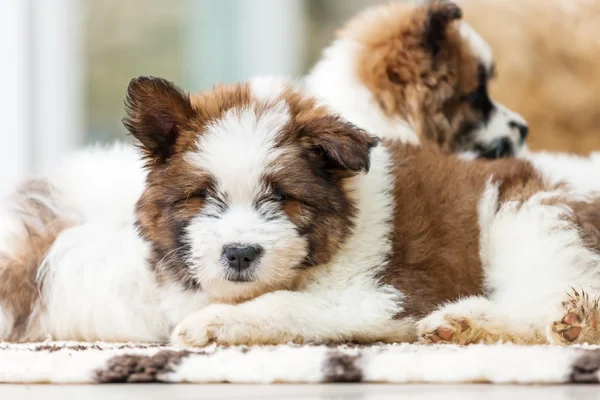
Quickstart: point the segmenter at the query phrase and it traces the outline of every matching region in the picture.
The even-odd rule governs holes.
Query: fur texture
[[[273,344],[285,342],[405,341],[473,343],[496,341],[568,343],[596,339],[600,223],[597,194],[592,180],[565,185],[556,173],[525,160],[465,161],[443,153],[471,149],[491,158],[506,154],[475,148],[502,113],[518,144],[523,140],[522,123],[487,97],[487,82],[492,73],[490,48],[467,26],[457,21],[462,13],[453,3],[437,2],[427,6],[403,5],[369,11],[347,26],[330,52],[347,54],[348,47],[376,46],[370,59],[360,50],[357,78],[380,109],[366,108],[364,124],[385,112],[380,126],[390,126],[388,115],[398,115],[399,125],[432,140],[418,145],[406,135],[403,141],[376,138],[334,113],[353,116],[352,109],[340,109],[332,99],[309,97],[281,79],[260,79],[236,85],[224,85],[202,95],[189,95],[164,79],[145,77],[134,79],[127,90],[125,124],[138,143],[140,151],[124,146],[81,152],[58,170],[24,185],[2,212],[0,274],[7,278],[0,283],[0,332],[6,340],[62,339],[163,341],[172,333],[173,343],[200,346],[213,342],[224,344]],[[458,139],[464,131],[473,141]],[[395,57],[399,48],[407,58]]]
[[[593,240],[598,229],[597,198],[546,181],[530,163],[522,160],[466,161],[445,154],[428,142],[418,146],[392,140],[379,140],[332,113],[289,83],[276,79],[216,87],[212,92],[191,96],[163,79],[143,77],[133,80],[128,88],[126,125],[139,141],[139,152],[127,146],[89,150],[77,155],[57,171],[29,184],[9,203],[22,208],[7,211],[6,248],[0,267],[12,280],[3,281],[0,300],[4,340],[60,339],[162,341],[172,332],[173,343],[185,345],[311,343],[412,341],[468,343],[497,340],[566,343],[596,338],[599,257]],[[244,264],[227,250],[244,248]],[[570,286],[585,289],[569,295]]]
[[[352,20],[339,32],[336,40],[326,51],[304,82],[307,90],[351,122],[373,134],[386,138],[398,138],[409,143],[418,143],[420,139],[425,139],[438,145],[443,151],[495,158],[518,154],[527,135],[527,124],[522,117],[490,99],[488,92],[489,83],[495,72],[491,48],[466,22],[461,21],[462,11],[457,5],[447,1],[435,1],[424,4],[406,3],[394,3],[369,9]]]

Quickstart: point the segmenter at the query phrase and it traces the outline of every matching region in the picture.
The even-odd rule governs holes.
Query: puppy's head
[[[377,139],[315,105],[315,101],[296,92],[293,87],[281,80],[264,79],[245,84],[216,87],[213,91],[192,97],[163,79],[142,77],[133,80],[129,86],[126,102],[127,114],[124,123],[141,147],[149,170],[146,189],[138,204],[138,223],[141,233],[152,245],[159,275],[165,279],[177,280],[189,288],[200,287],[215,298],[225,301],[234,301],[252,297],[270,290],[293,287],[308,268],[327,262],[342,244],[352,228],[353,204],[343,187],[344,179],[368,170],[370,150],[377,144]]]
[[[349,40],[359,44],[356,60],[358,80],[369,89],[379,107],[390,117],[401,117],[417,130],[420,135],[437,143],[445,151],[457,153],[470,152],[482,157],[495,158],[517,154],[523,144],[528,132],[527,124],[520,116],[492,100],[489,95],[488,86],[495,73],[491,48],[471,27],[461,20],[462,12],[458,6],[448,1],[436,1],[421,5],[402,3],[395,3],[368,10],[350,22],[340,33],[341,40]]]

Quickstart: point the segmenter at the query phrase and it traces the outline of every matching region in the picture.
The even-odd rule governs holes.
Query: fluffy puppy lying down
[[[84,152],[46,179],[26,183],[1,216],[0,335],[7,340],[77,339],[164,341],[175,325],[172,342],[185,345],[244,344],[410,340],[467,342],[506,339],[518,341],[563,343],[597,340],[597,302],[591,294],[598,291],[600,263],[594,232],[578,222],[581,215],[598,212],[594,200],[574,196],[566,187],[547,185],[527,162],[516,162],[501,175],[494,174],[496,161],[480,165],[441,154],[436,148],[375,139],[280,80],[256,80],[244,85],[222,86],[202,95],[191,97],[161,78],[138,78],[128,86],[126,126],[139,142],[142,161],[130,147]],[[584,287],[590,295],[568,293],[571,287]],[[430,315],[442,303],[450,304]]]
[[[528,133],[528,127],[523,118],[490,98],[488,88],[495,71],[492,49],[466,22],[461,21],[462,11],[457,5],[446,1],[424,3],[393,3],[369,9],[353,19],[340,30],[337,38],[305,80],[305,89],[355,125],[381,137],[402,139],[415,144],[422,138],[433,142],[445,152],[466,153],[471,157],[495,158],[519,154]]]

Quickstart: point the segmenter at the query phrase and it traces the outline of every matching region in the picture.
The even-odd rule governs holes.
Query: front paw
[[[236,306],[230,305],[215,304],[206,307],[201,310],[190,315],[181,322],[175,329],[171,337],[171,343],[176,346],[191,347],[203,347],[213,343],[224,345],[242,344],[244,335],[243,331],[239,331],[245,323],[236,316]]]

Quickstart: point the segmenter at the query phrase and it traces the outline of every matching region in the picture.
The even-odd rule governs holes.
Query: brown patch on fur
[[[479,71],[480,61],[473,53],[471,47],[460,37],[458,20],[461,16],[460,8],[448,1],[435,1],[431,4],[423,5],[404,3],[394,3],[369,9],[351,21],[340,31],[339,36],[362,44],[357,63],[359,79],[372,93],[384,112],[390,117],[400,117],[409,122],[421,137],[427,138],[438,144],[443,151],[451,152],[463,150],[467,138],[462,137],[479,124],[484,116],[464,101],[464,96],[476,90],[480,82]]]
[[[284,152],[268,170],[273,172],[263,177],[266,188],[263,201],[268,201],[278,190],[287,196],[281,208],[295,224],[299,233],[308,243],[308,255],[301,267],[308,267],[328,262],[351,232],[354,207],[343,189],[343,179],[369,169],[369,151],[378,143],[377,139],[319,107],[314,99],[303,95],[289,85],[283,85],[280,95],[268,100],[254,98],[248,84],[216,87],[212,92],[191,97],[193,113],[186,119],[178,119],[173,109],[188,109],[180,102],[187,101],[188,95],[176,88],[164,89],[154,94],[162,98],[138,96],[136,90],[146,94],[147,90],[137,84],[129,87],[128,99],[143,99],[149,103],[127,100],[128,114],[125,123],[132,134],[143,138],[142,145],[153,154],[168,154],[168,157],[150,156],[148,185],[137,206],[138,224],[143,237],[153,244],[152,262],[161,280],[168,279],[182,283],[187,289],[198,289],[200,285],[186,266],[185,255],[189,253],[189,245],[184,241],[185,230],[191,219],[201,211],[208,195],[213,202],[217,198],[216,187],[208,171],[203,171],[189,164],[183,157],[186,152],[195,151],[198,137],[204,133],[209,124],[219,120],[229,110],[252,109],[258,117],[277,106],[282,101],[287,104],[290,120],[277,137],[277,145]],[[251,293],[232,297],[230,293],[217,293],[220,301],[238,301],[261,293],[248,289]],[[305,280],[299,278],[297,282],[284,282],[285,288],[294,287]],[[224,212],[228,208],[227,199],[221,199],[219,205]],[[148,109],[154,113],[150,123],[138,116],[150,115]],[[161,88],[166,81],[154,77]],[[165,134],[171,138],[168,142],[161,139]],[[266,292],[280,287],[264,287]],[[158,149],[152,148],[156,143],[160,144]],[[158,84],[150,83],[151,88]],[[162,129],[166,125],[170,130]]]
[[[493,176],[500,184],[501,201],[523,196],[530,195],[529,188],[542,184],[529,163],[518,160],[502,160],[492,163],[472,163],[445,156],[432,146],[424,145],[417,147],[393,143],[386,143],[393,155],[394,175],[396,180],[394,193],[395,203],[393,248],[388,266],[380,277],[382,282],[393,285],[404,294],[402,305],[404,310],[399,317],[423,317],[440,304],[457,300],[462,297],[483,294],[483,276],[479,250],[480,231],[478,220],[478,203],[489,179]]]
[[[138,355],[128,355],[116,356],[107,361],[107,365],[103,368],[95,371],[95,381],[99,383],[154,383],[161,382],[161,376],[173,371],[173,367],[181,363],[182,360],[191,354],[189,351],[177,351],[163,350],[152,356]]]
[[[586,246],[594,250],[600,255],[600,197],[597,197],[588,202],[573,202],[570,204],[567,203],[571,208],[573,212],[572,217],[575,224],[579,227],[581,236]]]
[[[0,254],[0,304],[14,319],[12,332],[6,340],[13,341],[38,340],[43,338],[40,333],[36,331],[37,318],[40,311],[39,295],[40,289],[36,277],[39,266],[45,255],[60,232],[75,222],[57,214],[38,199],[42,198],[51,203],[54,195],[52,189],[46,181],[32,180],[23,184],[14,196],[13,201],[14,207],[11,214],[22,226],[17,231],[18,235],[9,239],[8,247],[12,250],[10,254]]]
[[[143,237],[152,244],[153,252],[151,263],[157,270],[159,280],[171,278],[182,283],[189,289],[198,289],[198,284],[192,278],[187,269],[181,267],[187,250],[186,246],[180,239],[189,219],[203,207],[203,198],[213,187],[212,177],[190,168],[188,163],[183,159],[182,154],[195,149],[198,134],[206,129],[209,124],[218,120],[230,109],[241,109],[250,105],[252,96],[248,84],[215,86],[211,92],[190,96],[169,83],[159,78],[148,78],[170,87],[154,93],[156,97],[136,95],[135,90],[145,93],[149,90],[139,83],[135,86],[130,85],[127,103],[128,117],[123,121],[135,138],[139,135],[159,138],[166,133],[171,139],[171,147],[168,151],[158,150],[169,155],[168,160],[149,155],[148,188],[137,203],[137,224]],[[181,117],[175,116],[173,102],[181,108],[192,111]],[[169,144],[155,139],[145,139],[152,146]],[[140,116],[152,115],[153,119],[142,124],[143,132],[138,126],[143,120]],[[167,123],[156,119],[156,115],[163,116]],[[161,126],[171,126],[170,131],[161,130]],[[170,124],[176,118],[175,132]],[[135,102],[130,99],[143,99]],[[189,102],[182,106],[180,102]],[[151,88],[157,84],[150,83]]]
[[[516,201],[523,202],[530,198],[538,192],[548,189],[544,183],[539,173],[529,162],[518,159],[502,159],[491,161],[478,161],[474,163],[478,168],[482,168],[493,176],[493,182],[499,184],[499,202]]]

